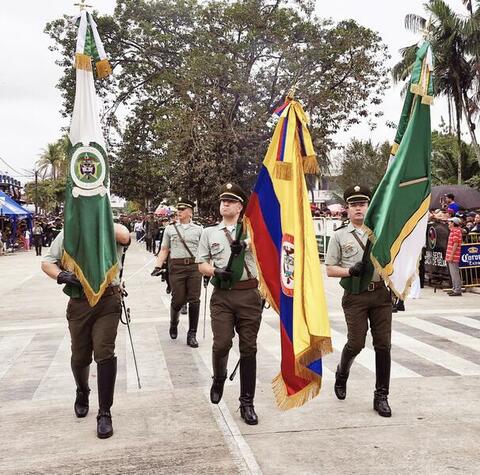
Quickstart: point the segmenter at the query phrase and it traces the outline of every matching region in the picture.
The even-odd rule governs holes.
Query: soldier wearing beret
[[[180,199],[177,205],[177,222],[166,226],[163,235],[160,251],[157,258],[156,266],[151,275],[156,276],[161,275],[162,268],[168,257],[169,279],[172,295],[170,314],[170,325],[169,334],[172,339],[177,339],[178,332],[179,315],[183,305],[188,303],[189,327],[187,335],[187,345],[193,348],[198,348],[196,334],[198,325],[200,306],[200,298],[202,277],[195,262],[198,245],[202,231],[202,227],[193,223],[192,218],[195,205],[192,201]]]
[[[346,384],[353,361],[364,347],[369,323],[371,330],[375,354],[376,380],[373,407],[382,417],[391,417],[391,411],[388,401],[391,359],[390,354],[391,342],[392,308],[390,294],[380,276],[374,269],[369,256],[364,254],[368,239],[363,223],[371,196],[370,189],[356,184],[345,191],[344,198],[348,206],[349,224],[337,229],[330,240],[325,261],[328,277],[341,277],[340,284],[345,290],[342,303],[348,331],[347,342],[342,352],[340,362],[337,368],[334,390],[338,399],[343,400],[346,396]]]
[[[223,219],[217,226],[204,228],[198,249],[197,260],[201,274],[212,277],[212,283],[215,287],[210,302],[210,310],[213,335],[212,361],[213,369],[213,382],[210,393],[210,399],[213,404],[218,404],[221,399],[226,378],[228,356],[235,330],[239,337],[240,363],[240,407],[242,419],[249,425],[258,424],[258,418],[253,405],[256,381],[256,342],[261,320],[262,302],[258,289],[257,270],[247,237],[244,232],[240,219],[247,200],[245,193],[238,185],[227,184],[220,189],[220,213]]]

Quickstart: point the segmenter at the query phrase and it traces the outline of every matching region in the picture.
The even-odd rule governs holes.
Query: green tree
[[[66,165],[66,151],[63,138],[54,143],[48,143],[46,148],[42,152],[40,159],[36,162],[36,167],[41,177],[44,178],[49,177],[55,180],[65,175]]]
[[[459,156],[462,169],[461,170],[462,175],[467,184],[474,183],[475,178],[480,174],[480,167],[475,157],[474,151],[472,146],[462,141],[459,149],[456,135],[448,133],[448,129],[445,128],[441,131],[432,131],[432,182],[434,185],[447,184],[453,184],[457,183]]]
[[[390,153],[390,145],[388,141],[381,144],[375,145],[370,140],[365,141],[354,139],[344,148],[341,159],[341,172],[336,180],[341,189],[344,190],[348,187],[357,184],[368,186],[370,189],[374,189],[380,182],[386,170]]]
[[[37,185],[33,182],[29,182],[25,184],[25,193],[28,201],[32,202],[36,201],[39,207],[49,212],[58,212],[65,198],[66,179],[63,177],[55,179],[49,178],[38,181]]]
[[[453,101],[455,113],[455,120],[457,143],[457,151],[461,150],[461,136],[462,114],[466,121],[478,163],[480,164],[480,150],[475,133],[474,114],[478,109],[479,98],[478,77],[480,52],[480,7],[474,12],[471,2],[465,2],[470,13],[469,18],[455,13],[444,0],[430,0],[425,6],[429,19],[416,15],[410,14],[405,17],[405,27],[416,32],[421,31],[431,42],[435,58],[434,79],[437,94],[446,96],[448,101]],[[393,76],[395,81],[405,80],[410,74],[415,57],[416,45],[412,45],[402,50],[402,59],[393,69]],[[459,156],[457,172],[457,182],[461,183],[463,179],[461,157]]]
[[[204,212],[214,206],[217,188],[224,181],[236,181],[248,191],[252,186],[272,132],[271,114],[283,101],[286,93],[293,85],[297,85],[297,94],[311,118],[311,130],[321,169],[328,169],[328,152],[335,144],[335,134],[361,121],[373,123],[380,114],[378,107],[388,80],[383,62],[388,56],[385,47],[376,33],[352,21],[335,23],[313,16],[305,1],[300,9],[285,1],[257,0],[204,2],[163,0],[149,2],[141,0],[118,0],[114,16],[98,17],[99,30],[114,65],[114,78],[99,83],[99,92],[106,102],[105,123],[110,131],[120,132],[121,141],[110,140],[112,158],[112,189],[128,199],[156,203],[163,197],[186,197],[196,199]],[[64,75],[58,86],[64,96],[64,114],[70,115],[73,103],[74,81],[71,58],[74,47],[74,28],[65,18],[47,24],[46,31],[55,41],[53,48],[61,53],[60,65],[64,68]],[[124,130],[118,127],[116,112],[120,105],[127,108],[128,118]],[[144,189],[136,182],[144,179]]]

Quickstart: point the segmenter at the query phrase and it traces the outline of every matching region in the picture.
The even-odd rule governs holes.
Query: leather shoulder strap
[[[366,248],[366,247],[358,236],[356,232],[354,230],[353,233],[352,233],[354,237],[357,241],[361,247],[364,252]]]
[[[177,227],[176,223],[173,223],[174,228],[182,243],[185,248],[190,256],[190,257],[194,259],[195,258],[193,254],[186,243],[183,237],[180,233]]]

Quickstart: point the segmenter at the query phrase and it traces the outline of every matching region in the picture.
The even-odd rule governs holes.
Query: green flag
[[[433,87],[432,81],[433,61],[430,44],[425,41],[418,49],[410,83],[397,132],[388,169],[374,195],[365,218],[365,225],[372,243],[370,256],[375,268],[399,298],[404,299],[417,272],[419,259],[425,240],[431,192],[430,161],[431,155],[431,136],[430,109]]]
[[[76,69],[76,86],[74,107],[69,135],[69,161],[64,213],[64,252],[61,265],[74,273],[80,281],[90,306],[95,306],[106,288],[118,273],[118,261],[111,208],[108,194],[109,172],[109,164],[99,118],[92,66],[92,58],[103,62],[100,68],[97,61],[97,75],[102,75],[98,70],[104,71],[107,60],[92,17],[86,11],[82,11],[80,16],[75,65]],[[73,297],[79,297],[80,289],[66,286],[65,292]]]

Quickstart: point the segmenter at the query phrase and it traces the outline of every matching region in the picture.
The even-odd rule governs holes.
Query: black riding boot
[[[72,363],[71,366],[72,371],[76,384],[76,399],[74,405],[74,409],[75,415],[79,418],[83,418],[88,414],[89,408],[89,396],[90,390],[88,382],[89,376],[89,372],[90,366],[80,367],[77,366]]]
[[[254,356],[242,357],[240,361],[240,406],[241,416],[247,425],[254,425],[258,424],[258,418],[255,412],[253,402],[255,393],[256,379],[256,355],[252,355]]]
[[[171,306],[170,309],[170,325],[169,332],[171,339],[176,339],[178,335],[179,312],[179,310],[175,310],[173,306]]]
[[[196,338],[196,334],[198,325],[200,308],[200,303],[191,303],[188,305],[189,325],[189,329],[187,335],[187,345],[193,348],[197,348],[199,346]]]
[[[224,356],[219,357],[213,353],[212,355],[213,377],[213,381],[210,392],[210,399],[213,404],[218,404],[222,397],[224,388],[224,384],[227,377],[227,370],[228,354]]]
[[[349,375],[350,369],[356,356],[357,355],[347,349],[346,345],[342,352],[340,362],[338,366],[335,374],[336,378],[334,388],[334,392],[338,399],[343,400],[346,398],[346,390],[347,382]]]
[[[377,411],[380,416],[387,417],[391,417],[392,412],[388,402],[389,386],[390,377],[391,359],[390,350],[375,350],[376,372],[376,389],[374,393],[374,399],[373,406],[375,411]]]
[[[117,368],[117,358],[115,357],[97,364],[98,391],[99,409],[97,417],[97,436],[100,438],[107,438],[112,436],[113,434],[112,420],[110,410],[113,403],[113,399]]]

